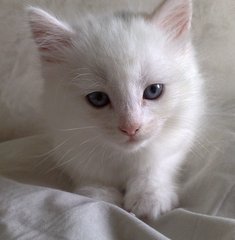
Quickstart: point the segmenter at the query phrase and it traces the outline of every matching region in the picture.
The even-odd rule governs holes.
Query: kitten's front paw
[[[141,218],[145,218],[153,220],[157,219],[159,216],[171,210],[175,207],[176,207],[178,203],[178,199],[177,194],[173,191],[160,191],[156,189],[153,189],[149,188],[151,189],[146,189],[141,192],[141,191],[136,192],[132,191],[128,192],[124,198],[124,208],[128,211],[134,213],[137,217]]]

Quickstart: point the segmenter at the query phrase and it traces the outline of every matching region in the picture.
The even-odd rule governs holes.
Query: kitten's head
[[[119,12],[105,16],[97,17],[90,17],[85,20],[74,22],[70,24],[61,21],[38,8],[30,8],[30,23],[35,41],[38,46],[42,63],[42,68],[45,81],[45,93],[44,100],[52,125],[58,128],[81,128],[80,135],[89,132],[89,137],[94,137],[111,145],[134,150],[144,146],[153,139],[157,139],[160,146],[170,140],[183,139],[191,139],[198,121],[199,115],[200,81],[193,55],[193,51],[190,40],[191,10],[191,0],[167,0],[163,5],[151,14],[136,14],[129,12]]]

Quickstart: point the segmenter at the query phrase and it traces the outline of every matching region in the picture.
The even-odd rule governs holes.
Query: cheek
[[[118,118],[114,112],[112,111],[108,111],[110,112],[105,112],[102,118],[103,119],[102,123],[103,129],[109,133],[114,134],[118,133]]]
[[[145,113],[143,117],[143,133],[145,133],[158,132],[163,122],[162,117],[159,116],[159,112],[158,112],[157,108],[152,108],[147,111],[145,111]]]
[[[162,119],[163,121],[166,120],[173,114],[177,107],[179,103],[179,95],[180,97],[179,86],[176,84],[170,84],[165,87],[165,90],[163,95],[156,103],[156,109],[154,110],[160,120]]]
[[[164,125],[166,121],[170,118],[174,111],[175,107],[178,103],[176,101],[170,98],[170,93],[168,96],[168,94],[166,95],[160,99],[155,101],[150,101],[145,107],[145,112],[143,115],[143,120],[147,129],[151,131],[159,131]]]
[[[116,117],[113,112],[111,108],[110,110],[110,107],[107,107],[99,109],[95,109],[92,107],[88,106],[89,110],[87,112],[87,122],[89,122],[97,126],[97,131],[100,131],[98,132],[106,134],[109,133],[113,133],[117,128],[117,122]]]

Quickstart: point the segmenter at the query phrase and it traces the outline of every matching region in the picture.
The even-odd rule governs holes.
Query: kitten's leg
[[[76,188],[74,192],[78,194],[92,198],[96,200],[108,202],[116,205],[121,207],[123,202],[123,194],[117,189],[113,187],[109,187],[98,185],[89,185],[87,186],[81,186],[77,188]]]
[[[154,220],[158,218],[162,214],[169,211],[178,205],[178,199],[175,187],[172,180],[168,178],[166,179],[158,179],[154,176],[141,175],[135,178],[130,179],[127,185],[126,192],[124,199],[124,208],[128,211],[134,213],[138,217],[142,217]]]

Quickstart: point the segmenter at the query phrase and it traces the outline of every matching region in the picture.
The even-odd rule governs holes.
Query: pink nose
[[[122,132],[126,135],[131,136],[135,136],[138,131],[139,131],[140,127],[140,125],[138,124],[134,124],[132,125],[124,126],[120,126],[119,128],[121,132]]]

